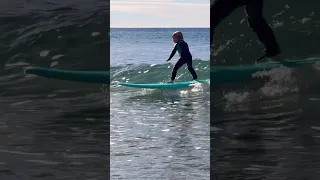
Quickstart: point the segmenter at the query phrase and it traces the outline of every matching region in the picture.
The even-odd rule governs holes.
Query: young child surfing
[[[183,35],[181,32],[177,31],[172,34],[172,35],[173,42],[175,43],[174,48],[170,56],[167,60],[168,61],[170,61],[177,51],[179,52],[180,58],[175,65],[172,71],[171,79],[167,82],[169,83],[173,83],[175,79],[178,69],[182,67],[185,64],[187,64],[188,69],[192,76],[193,76],[193,80],[197,80],[198,78],[196,73],[193,67],[192,66],[192,56],[189,50],[188,44],[184,41]]]

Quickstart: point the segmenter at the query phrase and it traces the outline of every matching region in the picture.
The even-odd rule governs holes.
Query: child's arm
[[[168,57],[167,61],[170,61],[175,54],[177,50],[177,44],[175,44],[174,49],[173,49],[171,54],[169,58]]]

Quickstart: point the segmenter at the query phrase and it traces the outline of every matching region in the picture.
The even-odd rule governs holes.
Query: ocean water
[[[283,67],[267,71],[258,72],[252,79],[247,81],[212,85],[210,94],[211,100],[211,158],[212,162],[211,178],[222,180],[254,179],[265,180],[274,180],[287,179],[296,180],[307,179],[312,180],[319,179],[320,166],[317,160],[320,154],[319,137],[320,124],[319,119],[320,96],[319,92],[320,72],[319,64],[313,64],[291,69]],[[285,1],[265,1],[264,15],[274,31],[282,50],[282,58],[294,60],[320,59],[319,42],[320,33],[319,29],[320,15],[317,9],[319,1],[312,1],[302,4],[298,1],[283,0]],[[258,41],[257,37],[248,26],[243,8],[239,8],[224,21],[216,30],[211,58],[212,66],[223,65],[250,65],[263,54],[263,47]]]
[[[107,179],[109,174],[109,144],[111,149],[111,179],[210,179],[259,179],[263,180],[286,179],[298,180],[303,179],[317,180],[319,176],[319,115],[319,65],[310,65],[293,69],[282,68],[256,74],[264,79],[254,78],[250,81],[211,85],[211,92],[208,86],[204,85],[181,91],[151,91],[118,87],[116,83],[124,81],[141,83],[150,82],[165,82],[169,78],[172,66],[177,57],[170,63],[165,62],[173,46],[170,35],[173,31],[180,30],[184,32],[194,58],[194,65],[201,79],[209,78],[210,68],[208,60],[212,59],[212,65],[238,65],[251,64],[262,52],[262,47],[248,26],[242,8],[236,11],[222,23],[216,31],[214,53],[209,57],[209,36],[208,29],[159,29],[111,30],[110,36],[112,44],[110,49],[108,40],[109,6],[108,1],[4,1],[0,3],[0,139],[0,179]],[[319,58],[319,29],[320,15],[318,11],[319,0],[301,4],[299,0],[265,1],[264,15],[272,26],[283,50],[283,57],[289,59],[298,59]],[[28,65],[66,69],[108,70],[110,62],[112,77],[109,102],[109,90],[107,86],[52,80],[24,75],[22,67]],[[178,74],[178,81],[190,80],[191,76],[183,67]],[[211,173],[209,177],[209,154],[212,160]],[[211,138],[211,149],[209,149],[209,134]],[[128,31],[123,33],[116,35],[120,31]]]
[[[99,85],[53,80],[31,76],[24,76],[23,66],[37,66],[63,69],[102,70],[108,70],[109,62],[109,47],[107,25],[109,21],[108,2],[102,1],[77,1],[6,1],[0,3],[0,98],[0,179],[6,180],[35,179],[107,179],[109,172],[109,103],[108,88]]]
[[[209,29],[198,29],[194,28],[184,29],[162,29],[111,29],[110,35],[111,51],[111,71],[110,104],[110,155],[110,171],[111,179],[209,179],[210,165],[210,131],[209,127],[210,119],[210,84],[199,85],[187,89],[173,90],[151,90],[122,87],[118,86],[118,82],[147,83],[157,83],[166,82],[169,78],[174,64],[179,57],[178,53],[170,63],[166,62],[172,50],[173,46],[171,35],[174,31],[182,31],[193,56],[193,64],[200,79],[209,79],[210,74],[209,61],[210,56],[209,37]],[[185,66],[178,71],[177,81],[183,81],[192,80],[191,76]]]

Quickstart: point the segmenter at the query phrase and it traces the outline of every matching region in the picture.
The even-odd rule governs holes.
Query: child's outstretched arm
[[[177,50],[177,44],[175,44],[174,49],[173,48],[172,52],[170,56],[166,61],[170,61],[175,54]]]

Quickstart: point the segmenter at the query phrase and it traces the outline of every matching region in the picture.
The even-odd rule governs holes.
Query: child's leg
[[[214,32],[216,28],[221,22],[223,20],[232,13],[235,9],[241,5],[241,1],[239,0],[215,0],[215,1],[210,7],[210,46],[212,43]]]
[[[194,80],[198,79],[197,75],[193,67],[192,66],[192,59],[188,59],[190,60],[187,60],[187,64],[189,72],[192,74]]]
[[[185,63],[185,61],[184,61],[180,59],[179,61],[178,59],[178,61],[175,65],[172,71],[171,80],[172,81],[174,81],[177,73],[178,69],[184,65]]]
[[[263,0],[245,0],[245,10],[247,14],[249,24],[252,29],[257,35],[259,39],[264,45],[266,49],[266,54],[270,56],[274,56],[281,52],[277,42],[274,34],[272,29],[270,27],[266,21],[263,16]]]

